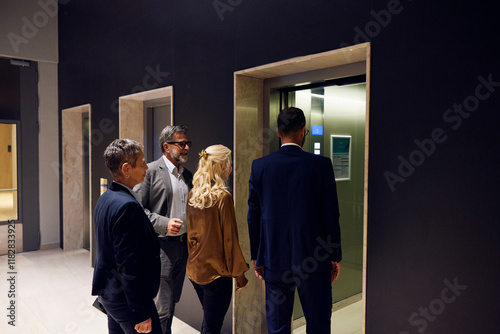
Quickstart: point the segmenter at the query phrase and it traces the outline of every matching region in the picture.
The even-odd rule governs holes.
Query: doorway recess
[[[147,161],[151,161],[156,158],[154,155],[157,144],[154,139],[158,127],[162,128],[167,125],[173,124],[173,86],[165,87],[124,96],[119,98],[119,137],[124,138],[133,139],[144,145],[145,156]]]
[[[366,96],[364,153],[363,194],[363,237],[362,292],[361,297],[363,305],[362,323],[363,333],[365,332],[366,286],[366,239],[367,223],[368,165],[370,74],[370,42],[335,50],[291,59],[243,70],[234,73],[234,194],[240,242],[246,258],[250,258],[248,239],[248,231],[246,223],[248,184],[251,170],[251,161],[269,153],[275,130],[270,128],[269,111],[270,105],[269,90],[273,87],[282,87],[306,82],[311,83],[324,81],[333,78],[351,77],[366,74]],[[248,323],[257,324],[252,328],[265,332],[265,312],[264,285],[255,283],[246,288],[253,291],[243,294],[236,294],[233,313],[233,323],[234,331],[240,333],[250,333]],[[252,305],[253,312],[247,312],[248,305]],[[300,322],[293,326],[300,326]]]

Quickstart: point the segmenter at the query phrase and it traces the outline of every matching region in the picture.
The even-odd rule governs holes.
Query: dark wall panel
[[[142,89],[144,78],[152,68],[162,74],[157,87],[174,85],[174,122],[187,124],[194,143],[188,169],[195,170],[196,153],[209,144],[220,143],[233,147],[233,71],[370,41],[372,46],[371,73],[367,301],[367,333],[494,333],[500,326],[495,313],[499,306],[494,280],[499,273],[494,257],[499,253],[498,200],[499,175],[495,169],[499,141],[500,64],[497,60],[499,27],[491,9],[473,1],[426,3],[419,1],[263,1],[123,1],[118,5],[108,2],[74,0],[60,6],[59,21],[60,46],[59,91],[61,109],[88,103],[92,104],[92,128],[98,130],[100,120],[107,119],[114,121],[115,129],[93,140],[93,184],[98,184],[98,177],[108,176],[100,158],[106,145],[118,135],[117,97]],[[98,188],[94,186],[93,205],[98,197]]]
[[[498,253],[498,225],[495,221],[499,211],[494,202],[498,195],[490,191],[500,183],[498,175],[489,161],[497,156],[495,148],[500,139],[495,129],[500,119],[498,113],[500,73],[491,41],[498,37],[498,29],[492,29],[493,17],[473,15],[481,8],[468,2],[460,3],[445,2],[429,7],[409,2],[396,19],[372,41],[372,77],[370,147],[369,221],[368,230],[367,329],[369,333],[389,332],[400,333],[465,333],[470,332],[493,333],[500,327],[494,313],[499,304],[493,296],[498,288],[491,286],[491,279],[499,273],[490,254]],[[391,188],[387,178],[389,172],[401,177]],[[491,79],[498,84],[483,84]]]
[[[10,59],[0,58],[0,119],[9,120],[20,120],[20,66],[15,66],[10,64]]]

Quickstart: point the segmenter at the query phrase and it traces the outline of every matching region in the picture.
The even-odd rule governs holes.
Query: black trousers
[[[266,315],[268,334],[291,334],[291,321],[293,310],[295,291],[297,289],[300,300],[306,321],[306,332],[314,334],[331,334],[332,287],[331,289],[331,275],[329,271],[308,273],[297,273],[265,270],[266,297]]]
[[[108,319],[108,328],[109,334],[137,334],[137,332],[134,328],[136,324],[131,311],[125,299],[122,301],[111,301],[99,296],[99,301],[104,307],[107,313]],[[152,330],[149,334],[162,334],[159,318],[153,300],[151,300],[151,308]]]
[[[205,285],[199,285],[192,281],[191,281],[201,303],[203,310],[203,320],[201,334],[220,334],[224,319],[230,304],[232,296],[232,278],[228,277],[219,277],[214,281]]]

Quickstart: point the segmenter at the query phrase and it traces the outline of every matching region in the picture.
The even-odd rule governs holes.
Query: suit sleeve
[[[145,292],[145,285],[148,281],[148,277],[143,277],[145,271],[143,267],[144,265],[142,248],[147,241],[143,224],[144,218],[144,214],[137,203],[127,203],[119,211],[112,229],[113,239],[113,249],[117,270],[122,279],[122,287],[129,307],[133,314],[134,320],[136,324],[146,320],[152,317],[151,310],[151,301]]]
[[[251,259],[253,260],[257,259],[257,256],[260,243],[261,219],[261,210],[260,203],[256,187],[255,173],[254,169],[255,161],[252,165],[252,170],[249,182],[249,187],[248,210],[247,221],[249,230],[249,234],[251,253]]]
[[[239,276],[243,273],[248,270],[248,266],[245,260],[240,247],[233,200],[231,195],[228,194],[222,198],[220,206],[220,224],[222,231],[225,262],[230,276],[235,277]]]
[[[151,174],[148,169],[146,176],[143,182],[135,186],[134,189],[140,200],[140,202],[143,207],[145,213],[152,224],[156,232],[157,233],[163,236],[166,236],[168,223],[170,219],[169,217],[163,216],[151,211],[152,206],[150,202],[149,197],[151,185]]]
[[[324,218],[326,232],[324,241],[327,246],[326,249],[331,253],[330,256],[331,261],[340,262],[342,258],[341,241],[341,234],[339,220],[340,215],[339,210],[336,183],[332,164],[330,159],[325,159],[324,171],[325,181],[323,184],[324,188],[323,187],[324,197],[323,195],[324,202],[322,206],[324,210],[323,214]]]

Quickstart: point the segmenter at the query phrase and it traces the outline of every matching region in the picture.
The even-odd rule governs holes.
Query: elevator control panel
[[[321,155],[321,143],[319,142],[314,142],[314,154],[317,155]]]

